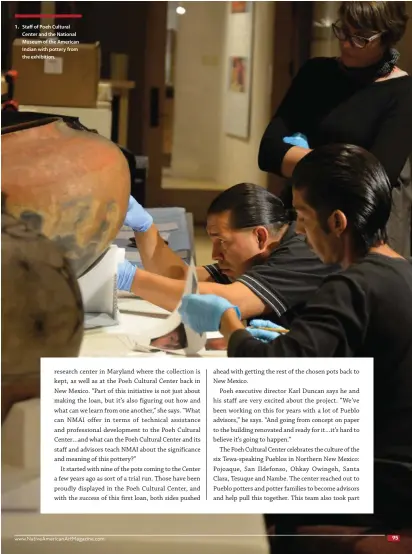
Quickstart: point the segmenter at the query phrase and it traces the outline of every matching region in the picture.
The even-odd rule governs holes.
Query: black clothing
[[[412,149],[412,77],[405,76],[367,84],[363,84],[351,78],[340,66],[337,58],[315,58],[308,61],[300,70],[276,114],[267,127],[261,142],[259,154],[259,166],[261,170],[281,175],[281,163],[286,153],[292,146],[284,143],[283,138],[298,132],[305,134],[311,148],[333,143],[348,143],[363,147],[375,155],[384,167],[394,187]]]
[[[342,68],[350,78],[354,79],[361,83],[367,84],[376,80],[387,76],[392,72],[396,65],[400,56],[399,52],[395,49],[391,48],[384,53],[384,55],[377,63],[367,67],[347,67],[341,63]]]
[[[324,265],[320,260],[308,247],[304,236],[295,232],[296,223],[292,223],[282,239],[279,245],[264,262],[253,266],[236,280],[246,286],[268,306],[274,312],[266,316],[270,320],[288,328],[293,320],[313,293],[319,288],[325,277],[339,270],[337,266]],[[228,277],[220,272],[217,263],[205,267],[215,282],[223,284],[228,284],[232,282]]]
[[[388,243],[394,250],[405,257],[409,257],[412,253],[412,185],[410,177],[411,173],[410,163],[408,161],[401,173],[399,180],[401,186],[393,188],[392,193],[392,206],[391,215],[387,224]]]
[[[221,272],[217,263],[213,264],[210,264],[202,266],[208,271],[214,282],[221,284],[230,284],[234,282],[234,281],[230,279],[227,275]]]
[[[296,319],[289,333],[267,344],[255,339],[245,330],[239,330],[232,334],[228,346],[228,357],[374,357],[375,463],[379,465],[379,486],[375,493],[375,508],[377,503],[382,507],[392,495],[399,499],[399,505],[405,505],[405,494],[412,503],[412,264],[400,258],[391,258],[374,253],[342,272],[329,276],[308,303],[300,317]],[[396,509],[397,502],[393,501],[392,506]],[[378,473],[375,468],[375,483]]]

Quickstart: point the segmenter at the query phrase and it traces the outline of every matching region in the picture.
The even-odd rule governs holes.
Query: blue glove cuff
[[[131,227],[134,232],[145,232],[151,227],[153,223],[153,219],[151,215],[146,212],[147,214],[147,218],[145,222],[140,224],[137,228],[133,227]]]
[[[117,289],[125,291],[130,292],[137,269],[137,267],[126,260],[120,264],[119,264],[118,268],[117,279]]]
[[[219,313],[221,314],[216,314],[217,319],[215,319],[215,323],[214,326],[216,330],[219,330],[221,325],[221,320],[225,312],[231,309],[234,309],[238,318],[241,319],[241,315],[240,311],[238,307],[233,305],[228,305]],[[221,300],[225,303],[230,304],[226,299],[221,298]]]

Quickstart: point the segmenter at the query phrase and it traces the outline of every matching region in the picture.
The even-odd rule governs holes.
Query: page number
[[[400,542],[400,535],[388,535],[387,537],[387,541],[390,542]]]

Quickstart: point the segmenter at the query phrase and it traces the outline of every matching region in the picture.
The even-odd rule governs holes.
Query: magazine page
[[[8,554],[246,554],[324,553],[411,554],[412,458],[412,328],[411,215],[409,156],[411,149],[412,2],[108,2],[2,2],[2,162],[1,173],[2,201],[2,550]],[[188,297],[185,316],[179,314],[182,290]],[[189,267],[182,280],[182,260]]]

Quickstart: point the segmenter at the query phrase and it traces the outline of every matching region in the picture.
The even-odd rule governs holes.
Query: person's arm
[[[295,320],[288,333],[277,338],[272,343],[264,343],[252,337],[248,332],[243,329],[232,310],[227,310],[221,318],[220,331],[228,343],[228,357],[352,357],[363,342],[368,322],[369,315],[365,290],[354,281],[341,276],[335,276],[326,282],[307,306],[301,317]]]
[[[382,164],[388,176],[392,186],[395,186],[403,168],[408,158],[412,152],[412,79],[411,79],[409,88],[402,97],[393,100],[393,105],[382,122],[377,132],[372,145],[369,149]]]
[[[146,232],[142,233],[135,232],[136,245],[140,254],[143,266],[146,271],[162,276],[177,280],[185,280],[187,275],[188,266],[179,255],[174,252],[165,242],[162,238],[154,223]],[[210,282],[214,279],[204,266],[196,266],[197,278],[199,282]]]
[[[283,158],[281,166],[281,172],[283,177],[289,178],[291,177],[296,166],[302,158],[306,156],[311,150],[311,149],[294,146],[289,150],[288,150]]]
[[[316,79],[317,61],[311,60],[302,67],[297,75],[293,80],[289,89],[279,108],[267,127],[261,140],[258,157],[259,168],[263,171],[276,174],[285,177],[290,177],[295,166],[301,158],[305,156],[310,150],[282,142],[283,138],[297,132],[305,133],[305,126],[306,112],[309,108],[306,101],[308,88]]]
[[[152,273],[175,279],[186,279],[188,266],[179,255],[172,251],[160,235],[151,215],[130,195],[127,213],[125,218],[124,225],[131,227],[134,232],[136,243],[144,268]],[[197,277],[199,281],[205,281],[210,280],[210,275],[206,269],[202,267],[197,267]]]
[[[188,267],[179,255],[172,251],[160,235],[156,227],[153,223],[150,228],[144,232],[134,232],[137,247],[144,267],[146,271],[174,279],[185,279]]]
[[[130,292],[152,303],[169,311],[173,311],[179,303],[184,292],[185,281],[173,279],[158,275],[142,270],[137,269],[131,285]],[[240,283],[234,283],[226,285],[210,282],[200,282],[198,285],[200,294],[213,294],[224,298],[239,308],[243,320],[251,317],[263,315],[270,311],[259,297],[244,285]]]

